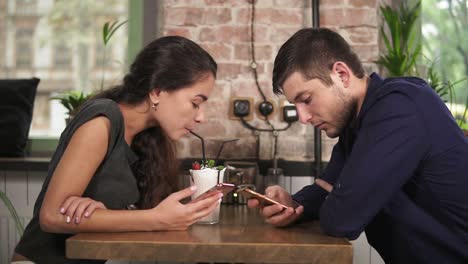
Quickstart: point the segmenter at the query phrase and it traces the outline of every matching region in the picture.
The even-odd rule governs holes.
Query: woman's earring
[[[157,109],[158,103],[153,103],[152,106],[151,106],[154,111],[158,110]]]

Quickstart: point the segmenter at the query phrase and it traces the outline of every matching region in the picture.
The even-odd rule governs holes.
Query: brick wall
[[[217,62],[219,67],[216,88],[209,101],[206,114],[207,121],[198,127],[197,131],[206,138],[207,156],[214,156],[222,140],[229,138],[241,138],[236,144],[226,145],[222,157],[232,159],[255,158],[256,140],[254,134],[239,122],[228,118],[229,99],[234,96],[253,97],[257,103],[261,97],[255,86],[253,75],[249,66],[250,60],[250,24],[251,2],[246,0],[167,0],[162,3],[161,11],[164,18],[161,32],[165,35],[180,35],[190,38],[209,51]],[[260,86],[266,95],[278,105],[281,98],[273,95],[271,87],[272,65],[278,49],[293,33],[304,27],[310,27],[312,14],[311,1],[295,0],[257,0],[256,5],[255,42]],[[378,7],[382,0],[329,0],[320,2],[320,22],[322,27],[329,27],[339,32],[353,47],[363,61],[366,69],[370,72],[376,69],[372,61],[378,57],[378,20],[377,15]],[[280,133],[278,144],[278,157],[288,160],[305,161],[314,159],[313,127],[295,122],[289,130]],[[185,137],[178,143],[180,157],[201,157],[201,150],[199,140],[193,137]],[[260,137],[260,159],[271,159],[273,138],[271,133],[261,132]],[[328,160],[335,140],[328,139],[323,133],[323,159]],[[268,128],[258,115],[254,115],[254,119],[250,123],[259,127]],[[277,113],[272,120],[275,127],[280,128],[285,126]]]

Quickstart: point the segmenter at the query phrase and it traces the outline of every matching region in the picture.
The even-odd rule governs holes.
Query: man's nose
[[[299,119],[302,124],[306,124],[309,123],[310,118],[311,120],[312,115],[308,113],[304,107],[300,106],[296,106],[297,110],[297,113],[299,117]]]

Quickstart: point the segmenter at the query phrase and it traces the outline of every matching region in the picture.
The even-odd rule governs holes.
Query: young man
[[[292,206],[293,199],[303,205],[295,210],[289,208],[283,211],[279,206],[270,206],[260,209],[266,221],[276,226],[290,225],[299,219],[320,219],[321,226],[327,234],[355,239],[364,231],[370,244],[376,249],[387,263],[468,263],[468,142],[444,103],[423,80],[413,77],[383,79],[375,73],[367,76],[364,72],[361,62],[345,40],[334,31],[323,29],[302,29],[295,34],[281,47],[275,60],[273,75],[273,89],[276,94],[284,94],[289,101],[295,104],[302,123],[309,123],[323,131],[331,138],[339,137],[339,141],[334,147],[331,159],[321,179],[292,196],[279,186],[270,187],[266,191],[267,196]],[[257,200],[249,200],[249,207],[258,207]]]

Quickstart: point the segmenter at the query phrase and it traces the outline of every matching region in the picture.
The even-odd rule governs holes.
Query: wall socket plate
[[[263,101],[262,99],[255,104],[255,110],[256,114],[259,119],[264,120],[267,118],[261,114],[259,110],[259,106]],[[273,108],[273,109],[272,113],[268,116],[266,117],[271,120],[272,116],[273,118],[277,111],[277,105],[273,100],[269,99],[265,100],[269,102],[272,104]]]
[[[279,110],[280,114],[280,119],[282,122],[286,122],[288,121],[284,120],[285,116],[284,115],[284,108],[287,106],[296,106],[293,104],[288,102],[286,99],[282,98],[281,100],[280,98],[279,104],[280,112]],[[296,111],[296,115],[298,115],[297,112],[297,108]]]
[[[250,105],[250,110],[248,115],[244,117],[244,120],[249,121],[253,119],[253,111],[254,103],[253,98],[247,97],[232,97],[230,98],[229,109],[229,114],[228,112],[229,119],[234,120],[240,120],[240,117],[235,116],[234,113],[234,102],[237,100],[245,100],[249,101]]]

